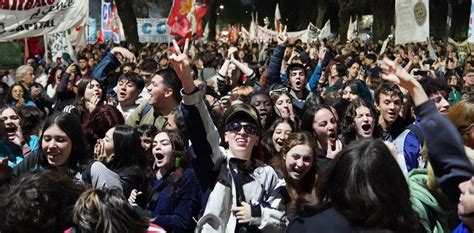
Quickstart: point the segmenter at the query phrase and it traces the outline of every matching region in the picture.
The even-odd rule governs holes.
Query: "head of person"
[[[272,119],[273,113],[274,115],[273,104],[271,98],[266,92],[260,91],[256,91],[250,95],[249,102],[250,100],[250,105],[251,105],[256,108],[259,114],[261,121],[262,126],[266,126],[268,121]]]
[[[61,67],[58,67],[51,69],[49,73],[47,84],[55,85],[60,83],[61,77],[63,73],[63,71]]]
[[[230,150],[234,156],[241,159],[248,160],[252,154],[253,147],[259,143],[262,127],[259,119],[257,110],[249,104],[238,104],[229,107],[224,114],[223,120],[220,126],[220,131],[223,136],[224,140],[228,145]]]
[[[152,59],[146,59],[140,64],[139,69],[139,75],[144,79],[146,84],[148,85],[150,83],[158,68],[158,63]]]
[[[280,151],[283,146],[284,142],[288,137],[289,134],[297,130],[297,126],[295,122],[289,119],[279,118],[277,118],[265,133],[265,135],[263,139],[263,142],[267,143],[275,148],[275,152],[280,152]]]
[[[148,103],[155,107],[161,108],[170,105],[170,102],[180,103],[181,97],[180,90],[182,89],[182,85],[175,71],[170,68],[166,68],[168,69],[163,69],[156,72],[153,77],[150,84],[147,88],[150,96]]]
[[[98,79],[92,79],[82,78],[77,85],[77,92],[76,99],[75,103],[81,106],[85,107],[85,102],[89,101],[95,96],[99,97],[100,101],[104,101],[106,96],[105,93],[103,85]]]
[[[459,76],[456,72],[452,72],[454,73],[447,74],[447,83],[449,86],[450,87],[460,90],[462,86],[461,78]]]
[[[79,56],[78,59],[78,65],[80,70],[85,70],[89,68],[87,58],[84,56]]]
[[[299,132],[293,132],[289,134],[287,139],[284,142],[280,152],[279,153],[279,157],[283,159],[285,167],[282,171],[288,183],[292,183],[293,185],[300,184],[299,189],[309,189],[313,186],[315,181],[316,169],[313,162],[317,146],[313,138],[310,133],[303,131]]]
[[[474,86],[474,68],[472,68],[465,70],[465,71],[463,75],[464,86]]]
[[[129,63],[124,63],[121,67],[122,74],[123,73],[130,73],[134,72],[136,67],[135,63],[127,62]]]
[[[353,79],[344,83],[341,89],[342,91],[342,98],[346,99],[348,101],[352,101],[358,98],[363,98],[369,101],[372,101],[372,95],[368,87],[363,81],[357,79]]]
[[[282,85],[275,85],[270,89],[269,94],[274,105],[274,110],[277,116],[281,117],[282,118],[293,118],[294,116],[293,106],[292,102],[292,98],[289,92],[288,88]]]
[[[449,103],[447,100],[447,94],[448,86],[446,85],[446,81],[445,81],[440,78],[436,78],[426,77],[419,80],[419,81],[429,98],[434,101],[437,109],[441,114],[447,114],[449,109]]]
[[[419,220],[411,205],[409,188],[406,180],[395,158],[382,140],[364,139],[345,146],[335,159],[326,173],[322,177],[318,178],[317,193],[318,199],[324,201],[323,205],[329,202],[336,210],[347,218],[352,225],[359,227],[366,227],[386,229],[398,232],[418,232]]]
[[[63,112],[58,112],[47,118],[44,124],[40,138],[41,144],[41,151],[40,164],[44,167],[53,170],[64,171],[64,169],[72,170],[72,174],[78,168],[78,164],[82,163],[87,159],[86,148],[82,129],[78,119],[75,115]]]
[[[372,103],[364,99],[360,98],[351,102],[347,108],[346,113],[342,119],[342,128],[344,137],[348,142],[352,141],[356,139],[369,138],[375,138],[380,136],[380,129],[377,122],[378,114],[375,108]]]
[[[44,88],[42,84],[38,83],[34,82],[36,83],[31,84],[30,88],[31,92],[30,96],[33,98],[37,98],[41,97],[44,92]]]
[[[286,71],[287,76],[289,81],[290,87],[293,91],[298,92],[303,91],[306,85],[306,74],[304,65],[298,63],[294,63],[289,65]]]
[[[345,76],[347,72],[347,68],[342,64],[334,60],[331,60],[329,63],[327,68],[326,69],[326,76],[331,77],[340,77]]]
[[[31,135],[38,135],[38,133],[42,123],[44,120],[46,116],[41,110],[36,107],[30,106],[23,106],[18,109],[20,113],[21,119],[21,128],[24,136]]]
[[[159,130],[153,139],[152,148],[152,154],[154,158],[154,162],[153,166],[148,166],[162,171],[162,176],[169,171],[176,169],[181,172],[183,168],[187,168],[190,164],[190,158],[188,152],[188,142],[177,130]],[[151,174],[155,179],[155,174]]]
[[[115,170],[126,167],[136,165],[146,170],[147,160],[144,150],[141,145],[140,135],[137,130],[129,126],[125,125],[118,125],[114,127],[109,129],[102,140],[104,142],[104,146],[106,157],[102,162],[108,166],[111,170]]]
[[[311,107],[305,112],[303,114],[301,122],[301,130],[309,132],[313,134],[313,136],[323,148],[321,149],[327,149],[324,145],[328,146],[332,146],[336,144],[338,134],[337,130],[338,124],[335,116],[332,110],[329,106],[325,105],[316,105]]]
[[[11,185],[8,190],[0,196],[0,207],[4,210],[9,210],[0,212],[1,219],[0,228],[6,232],[21,232],[28,233],[39,232],[44,233],[48,232],[55,233],[63,232],[72,225],[72,220],[71,216],[73,207],[79,197],[84,190],[82,186],[75,184],[71,178],[59,175],[55,172],[50,171],[46,172],[34,172],[28,173],[21,177],[19,181]]]
[[[21,113],[17,108],[13,107],[7,107],[0,110],[0,120],[4,123],[5,127],[6,134],[9,141],[13,142],[17,136],[17,133],[22,131],[22,126],[23,122]]]
[[[80,196],[73,208],[73,217],[74,229],[78,232],[86,233],[103,232],[135,232],[146,233],[149,226],[149,220],[145,217],[137,213],[128,203],[121,190],[115,189],[89,189]]]
[[[15,84],[11,86],[6,99],[8,103],[11,103],[20,101],[20,99],[27,101],[30,99],[28,93],[27,89],[22,85],[20,84]]]
[[[146,151],[148,151],[152,148],[151,147],[154,137],[158,131],[157,129],[154,125],[144,124],[145,125],[140,125],[137,129],[137,130],[140,135],[141,143],[142,148]]]
[[[474,97],[470,97],[470,98],[462,100],[456,103],[450,110],[447,116],[458,130],[464,140],[464,144],[474,150]]]
[[[145,85],[144,80],[132,71],[128,73],[123,73],[119,78],[117,85],[117,97],[120,104],[124,106],[130,106],[134,105]]]
[[[15,73],[16,75],[16,79],[25,86],[28,87],[34,82],[34,68],[30,65],[23,65],[19,67],[18,67]]]
[[[385,123],[392,124],[397,119],[402,108],[403,98],[403,94],[400,88],[396,84],[389,82],[382,82],[375,91],[375,105],[380,114],[379,115],[378,122],[384,121]]]
[[[125,123],[124,117],[116,107],[109,105],[100,105],[90,113],[83,126],[84,131],[84,135],[89,149],[90,149],[91,151],[98,139],[104,138],[108,130],[118,125],[121,125]]]
[[[369,54],[367,54],[365,59],[365,63],[367,66],[371,66],[371,65],[375,64],[375,63],[377,60],[377,58],[375,54],[371,53]]]
[[[347,63],[348,73],[349,78],[356,78],[359,74],[361,68],[361,64],[359,60],[353,59]]]

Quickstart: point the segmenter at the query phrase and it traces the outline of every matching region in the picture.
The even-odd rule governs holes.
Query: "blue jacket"
[[[474,174],[472,166],[465,153],[462,139],[457,130],[448,119],[440,114],[437,110],[433,101],[428,101],[415,108],[416,115],[421,118],[420,127],[426,141],[430,163],[437,178],[439,186],[452,204],[457,204],[459,200],[460,192],[458,187],[459,183],[469,180]]]
[[[92,76],[97,79],[100,80],[106,91],[107,94],[111,94],[115,99],[116,94],[113,90],[114,86],[108,86],[108,74],[113,71],[120,66],[120,63],[118,59],[112,53],[108,52],[104,55],[104,56],[100,62],[92,72]]]
[[[156,218],[154,223],[166,229],[167,232],[193,232],[196,224],[192,217],[197,218],[199,210],[200,193],[199,190],[199,182],[193,169],[185,169],[182,178],[179,182],[177,189],[173,195],[174,186],[172,184],[168,184],[159,194],[155,208],[151,213],[151,217]],[[153,181],[152,187],[158,187],[163,181],[163,179]]]

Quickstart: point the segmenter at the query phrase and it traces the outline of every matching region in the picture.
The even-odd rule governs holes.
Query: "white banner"
[[[263,28],[265,27],[258,26],[257,29],[257,37],[259,41],[262,41],[267,42],[271,40],[275,40],[276,42],[276,38],[278,34],[278,32],[269,29]],[[300,30],[302,31],[292,32],[287,32],[288,38],[299,39],[303,40],[307,30]]]
[[[396,0],[395,6],[396,16],[395,41],[396,44],[404,44],[413,42],[417,42],[426,41],[429,36],[429,0]]]
[[[4,41],[61,32],[80,25],[84,25],[87,19],[89,12],[89,0],[66,0],[18,1],[4,0],[0,2],[0,41]]]
[[[311,23],[310,22],[307,29],[306,38],[302,40],[308,43],[309,43],[317,39],[319,34],[321,30]]]
[[[469,23],[468,42],[474,42],[474,0],[472,0],[471,3],[471,9]]]
[[[54,62],[59,58],[63,59],[62,60],[62,64],[71,64],[71,62],[73,62],[77,63],[77,60],[74,54],[74,50],[71,44],[68,33],[65,31],[50,35],[47,37],[51,44],[51,52],[52,58]],[[69,59],[67,58],[68,56],[64,56],[64,54],[68,54],[69,55]]]
[[[167,43],[171,41],[170,30],[169,26],[167,24],[167,18],[163,18],[159,19],[155,18],[137,18],[137,25],[139,40],[142,43],[150,42],[157,43]]]
[[[321,41],[322,39],[330,37],[331,33],[331,31],[330,20],[328,20],[325,24],[323,28],[321,30],[319,35],[318,36],[318,37]]]

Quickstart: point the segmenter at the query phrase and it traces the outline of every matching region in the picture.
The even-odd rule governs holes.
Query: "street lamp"
[[[221,10],[224,9],[224,5],[221,4],[219,7]]]

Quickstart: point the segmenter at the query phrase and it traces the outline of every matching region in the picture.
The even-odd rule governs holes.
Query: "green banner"
[[[22,46],[20,43],[16,42],[0,42],[0,69],[4,69],[3,70],[11,68],[15,68],[22,64]]]

